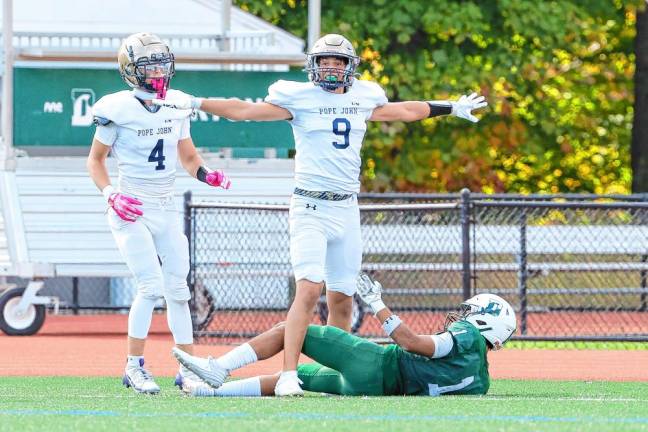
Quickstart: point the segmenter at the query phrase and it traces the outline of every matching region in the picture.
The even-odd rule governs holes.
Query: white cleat
[[[221,386],[229,375],[229,372],[218,364],[214,359],[210,357],[206,359],[191,355],[173,346],[172,352],[174,356],[180,364],[195,374],[206,383],[215,388],[217,388]]]
[[[303,384],[301,380],[294,375],[289,375],[282,373],[280,377],[275,386],[274,392],[275,396],[284,397],[297,397],[304,396],[304,392],[300,385]]]
[[[214,390],[209,384],[205,382],[201,379],[195,374],[183,366],[176,376],[174,384],[179,387],[179,388],[184,394],[191,395],[195,392]]]
[[[157,394],[160,392],[160,388],[154,380],[152,374],[144,368],[144,361],[141,359],[139,367],[126,367],[122,382],[127,388],[131,387],[136,393],[153,394]]]

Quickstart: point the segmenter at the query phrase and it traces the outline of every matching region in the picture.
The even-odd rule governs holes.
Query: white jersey
[[[119,190],[137,196],[146,196],[157,197],[173,194],[176,170],[178,141],[190,137],[190,120],[191,110],[179,110],[162,107],[155,113],[148,111],[134,95],[133,91],[126,90],[101,97],[93,107],[93,113],[97,126],[94,138],[106,145],[112,147],[112,153],[118,162],[119,180]],[[183,92],[175,90],[169,90],[167,95],[171,98],[179,97]]]
[[[371,116],[374,109],[387,103],[385,92],[379,85],[373,82],[356,79],[346,93],[340,94],[328,92],[310,82],[306,83],[280,80],[270,86],[265,101],[288,110],[292,115],[291,123],[293,130],[296,148],[295,163],[295,186],[307,190],[358,193],[361,185],[359,179],[361,164],[360,151],[366,130],[366,122]]]

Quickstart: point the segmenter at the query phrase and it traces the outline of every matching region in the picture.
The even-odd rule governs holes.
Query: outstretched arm
[[[292,118],[291,113],[287,110],[279,106],[264,102],[250,102],[235,98],[224,99],[195,97],[186,94],[182,94],[173,98],[161,99],[152,100],[154,104],[176,109],[198,109],[219,116],[238,121],[243,120],[264,121],[287,120]]]
[[[430,335],[417,335],[388,308],[381,299],[382,285],[378,282],[374,281],[365,274],[361,274],[358,279],[358,293],[361,297],[372,309],[376,317],[382,324],[384,330],[398,345],[407,351],[418,354],[431,357],[435,355],[436,345],[433,339]]]
[[[479,119],[472,114],[472,110],[478,109],[487,106],[484,96],[478,96],[475,92],[468,96],[463,96],[457,101],[412,101],[388,103],[377,108],[373,112],[369,120],[374,121],[404,121],[409,122],[442,115],[453,115],[476,123]]]
[[[418,101],[408,101],[404,102],[391,102],[374,109],[372,116],[368,119],[371,121],[402,121],[409,122],[421,120],[427,118],[430,112],[430,108],[426,102]]]
[[[282,107],[264,102],[249,102],[234,98],[229,99],[204,99],[200,105],[199,109],[206,112],[225,117],[232,120],[276,121],[277,120],[287,120],[292,118],[290,112]]]

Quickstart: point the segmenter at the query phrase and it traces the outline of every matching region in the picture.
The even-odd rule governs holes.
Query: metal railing
[[[528,200],[508,195],[495,196],[473,195],[466,191],[461,194],[425,197],[425,204],[361,204],[362,233],[364,246],[363,268],[384,284],[386,303],[400,314],[418,332],[439,331],[446,311],[453,310],[464,299],[481,292],[493,292],[509,300],[518,312],[518,339],[623,340],[648,340],[648,205],[644,196],[586,197],[554,196]],[[284,316],[294,293],[289,256],[287,206],[271,206],[207,203],[194,203],[188,194],[185,209],[186,230],[190,238],[191,273],[190,283],[194,292],[195,325],[198,335],[226,337],[248,337],[265,330]],[[363,319],[363,305],[359,303],[354,328],[364,336],[381,336],[379,325],[368,317]],[[402,202],[421,201],[421,196],[394,195],[390,199]],[[383,196],[365,196],[361,199],[375,202]]]
[[[233,63],[294,64],[302,64],[306,56],[299,52],[286,52],[274,31],[258,31],[236,32],[230,31],[225,34],[198,34],[192,35],[166,34],[161,37],[171,47],[178,60],[190,62],[201,62],[220,61]],[[26,32],[14,32],[12,39],[16,60],[63,59],[71,59],[77,61],[113,61],[117,51],[127,34],[105,33]],[[4,51],[0,42],[0,55]]]
[[[63,32],[22,32],[16,31],[13,35],[13,46],[17,51],[46,50],[95,51],[105,51],[114,54],[128,34],[102,33],[88,33],[84,34],[76,32],[67,33]],[[219,51],[223,49],[223,41],[228,41],[232,44],[231,49],[235,51],[246,52],[262,52],[263,48],[267,48],[276,45],[274,32],[266,31],[250,31],[248,32],[229,32],[225,35],[211,34],[173,35],[175,34],[164,35],[163,40],[177,51],[184,51],[207,50]]]

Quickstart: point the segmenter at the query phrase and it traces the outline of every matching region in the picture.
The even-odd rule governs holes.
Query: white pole
[[[2,80],[2,115],[1,122],[2,144],[0,147],[0,170],[6,170],[13,171],[15,168],[13,150],[13,48],[13,9],[12,0],[3,0],[3,42],[4,68]]]
[[[321,0],[308,0],[308,52],[310,52],[315,42],[319,39],[320,35],[321,13]]]
[[[223,39],[222,47],[223,51],[228,52],[231,50],[230,38],[229,33],[231,29],[231,12],[232,0],[221,0],[222,5],[221,18],[221,31]]]

